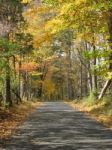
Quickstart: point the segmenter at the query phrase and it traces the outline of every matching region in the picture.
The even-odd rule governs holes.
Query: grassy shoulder
[[[43,103],[39,102],[23,101],[25,102],[20,103],[22,104],[16,105],[13,107],[9,109],[0,109],[0,139],[6,139],[10,137],[15,131],[15,130],[17,127],[17,126],[21,125],[22,121],[23,123],[27,117],[36,109],[42,105],[42,104]]]
[[[98,100],[92,99],[89,97],[90,98],[85,98],[81,100],[75,100],[71,102],[69,102],[70,105],[76,109],[79,109],[77,110],[82,111],[86,113],[91,116],[91,117],[96,119],[97,121],[102,123],[103,124],[107,127],[112,128],[112,97],[105,97],[101,100],[100,101]]]

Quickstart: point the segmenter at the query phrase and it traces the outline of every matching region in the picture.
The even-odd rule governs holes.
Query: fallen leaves
[[[40,102],[24,102],[19,105],[17,105],[10,109],[6,110],[0,110],[0,139],[6,139],[10,137],[15,131],[15,130],[17,127],[17,126],[21,125],[22,122],[25,121],[25,120],[29,115],[32,111],[39,107],[42,103]]]
[[[84,112],[92,118],[93,118],[107,127],[112,128],[112,115],[107,114],[105,109],[105,111],[104,111],[104,107],[103,107],[99,105],[95,105],[91,107],[90,105],[90,107],[85,105],[84,103],[80,103],[70,102],[66,102],[74,108],[79,110],[80,111]],[[108,110],[108,108],[105,108],[106,109]]]

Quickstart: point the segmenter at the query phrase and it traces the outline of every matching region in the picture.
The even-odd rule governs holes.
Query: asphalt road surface
[[[89,117],[83,113],[73,109],[72,107],[67,104],[63,102],[45,102],[43,105],[34,112],[32,114],[24,124],[19,127],[18,128],[16,134],[10,139],[12,140],[7,141],[4,145],[0,150],[112,150],[112,130],[108,129],[99,123]]]

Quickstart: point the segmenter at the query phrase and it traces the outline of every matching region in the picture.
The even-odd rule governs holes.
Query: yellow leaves
[[[86,3],[87,0],[76,0],[75,3],[77,5],[79,5],[83,3]]]
[[[45,29],[51,32],[51,34],[55,34],[59,32],[61,30],[63,30],[69,27],[69,26],[72,27],[74,26],[75,28],[77,21],[79,26],[80,26],[80,25],[79,21],[78,23],[79,18],[83,20],[85,19],[84,16],[85,11],[86,13],[85,6],[83,9],[83,5],[81,5],[79,8],[78,5],[82,4],[83,4],[87,1],[85,0],[79,0],[73,1],[71,0],[71,1],[63,3],[63,4],[60,10],[60,7],[58,11],[58,12],[56,17],[55,17],[49,21],[47,23],[45,27]]]
[[[49,18],[49,13],[53,14],[52,13],[53,9],[52,11],[51,7],[43,5],[41,6],[32,6],[23,14],[26,20],[27,20],[28,26],[26,32],[32,34],[34,38],[33,44],[34,46],[34,48],[38,48],[42,43],[51,41],[51,36],[50,32],[46,32],[49,30],[46,31],[45,29],[45,25],[47,21]]]
[[[60,12],[60,15],[62,15],[68,12],[72,5],[72,3],[65,3],[62,8]]]
[[[29,3],[33,0],[22,0],[22,3],[26,4],[24,3]]]
[[[64,27],[63,22],[64,21],[59,18],[56,18],[52,20],[47,22],[46,27],[45,25],[45,30],[51,32],[49,33],[54,34],[60,31],[60,29],[62,29]]]
[[[45,33],[42,34],[42,33],[39,35],[37,35],[35,36],[33,44],[34,48],[38,48],[40,46],[45,42],[50,42],[52,40],[52,36],[48,33],[45,32]]]
[[[61,15],[70,14],[68,15],[74,14],[74,11],[80,10],[81,11],[80,7],[78,6],[81,6],[82,9],[82,6],[80,5],[85,4],[86,4],[86,1],[88,0],[74,0],[76,1],[71,1],[64,3],[61,9],[60,14]],[[83,9],[85,8],[84,6]]]
[[[49,79],[45,80],[45,81],[43,85],[44,85],[44,90],[45,88],[46,94],[48,94],[49,95],[54,93],[55,91],[55,84]]]
[[[107,72],[106,79],[109,79],[107,80],[112,79],[112,72]]]

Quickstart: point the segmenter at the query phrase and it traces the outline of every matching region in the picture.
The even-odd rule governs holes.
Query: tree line
[[[11,106],[15,103],[22,102],[23,99],[30,100],[37,98],[44,100],[53,100],[78,99],[91,95],[95,98],[101,99],[106,94],[112,97],[112,57],[112,1],[100,0],[70,0],[69,2],[65,0],[47,0],[39,1],[31,0],[29,1],[11,0],[0,1],[0,2],[0,27],[1,25],[0,34],[0,71],[1,75],[0,80],[0,89],[1,105],[5,104],[5,106]]]

